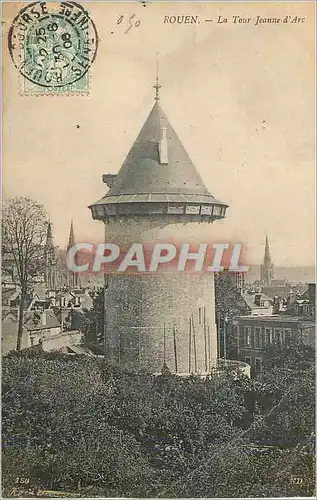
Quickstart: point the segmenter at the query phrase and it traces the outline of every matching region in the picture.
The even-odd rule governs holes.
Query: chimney
[[[167,131],[166,127],[162,127],[161,130],[161,137],[159,145],[159,150],[160,164],[168,164],[168,154],[167,135]]]
[[[255,294],[254,301],[255,305],[259,306],[260,308],[261,298],[261,294],[257,294],[259,293]]]
[[[278,314],[280,311],[280,298],[278,296],[274,296],[273,303],[273,314]]]
[[[117,174],[103,174],[102,179],[103,182],[110,188],[112,187],[115,181]]]

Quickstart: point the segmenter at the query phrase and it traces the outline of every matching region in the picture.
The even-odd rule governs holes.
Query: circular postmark
[[[98,44],[98,37],[96,28],[87,11],[78,3],[65,1],[60,3],[50,4],[50,11],[46,2],[33,2],[24,7],[14,19],[9,31],[8,40],[9,53],[15,66],[26,79],[42,87],[61,87],[68,86],[81,79],[88,71],[91,64],[95,60]]]

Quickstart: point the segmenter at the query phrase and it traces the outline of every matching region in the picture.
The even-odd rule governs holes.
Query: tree
[[[44,207],[40,204],[26,197],[16,197],[7,200],[4,205],[3,209],[2,230],[2,243],[4,259],[9,257],[13,260],[16,271],[16,278],[21,290],[21,294],[19,306],[19,319],[17,339],[17,350],[21,349],[23,329],[25,300],[35,277],[40,275],[43,271],[43,245],[45,240],[48,222],[48,218]]]
[[[29,486],[70,493],[77,489],[78,496],[165,498],[198,497],[202,498],[312,496],[314,492],[314,383],[312,371],[280,370],[279,377],[275,369],[264,373],[257,379],[236,378],[225,372],[205,380],[194,376],[184,378],[169,374],[154,376],[144,372],[132,374],[97,357],[24,350],[10,352],[3,360],[2,373],[2,396],[3,484],[6,498],[12,496],[26,497],[25,485],[20,485],[19,491],[12,493],[17,477],[30,478]],[[246,411],[251,411],[254,417],[249,429],[244,427],[243,422]],[[258,411],[254,411],[252,402],[243,397],[247,393],[253,393]],[[301,485],[296,482],[297,477],[302,478]]]
[[[220,346],[221,350],[220,357],[224,354],[224,336],[226,332],[226,352],[230,358],[237,359],[237,342],[233,324],[234,320],[244,312],[244,304],[241,299],[241,295],[234,285],[234,273],[222,272],[215,275],[215,298],[216,318],[218,330],[220,333]]]
[[[278,343],[271,344],[266,348],[263,359],[263,367],[268,370],[274,367],[297,370],[304,370],[315,366],[315,349],[310,345],[303,342],[299,336],[288,338],[284,344],[276,344]]]
[[[254,384],[255,393],[259,408],[263,416],[263,424],[259,433],[255,432],[253,436],[254,440],[268,444],[278,445],[283,447],[305,442],[314,430],[315,386],[315,353],[313,347],[303,343],[300,338],[290,338],[283,345],[273,344],[267,348],[263,360],[263,370],[258,376]]]

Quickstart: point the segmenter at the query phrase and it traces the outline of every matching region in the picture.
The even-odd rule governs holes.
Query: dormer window
[[[167,135],[167,131],[166,127],[162,127],[161,130],[161,138],[159,144],[159,150],[160,164],[168,164],[168,152]]]

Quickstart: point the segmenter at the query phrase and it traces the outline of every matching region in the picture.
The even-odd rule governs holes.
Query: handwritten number
[[[125,30],[124,34],[127,34],[133,27],[137,28],[140,26],[141,22],[140,20],[137,20],[133,22],[131,21],[135,18],[136,14],[132,14],[127,21],[128,25],[127,29]],[[124,16],[122,15],[120,15],[117,21],[117,25],[119,25],[123,22],[124,18]]]

